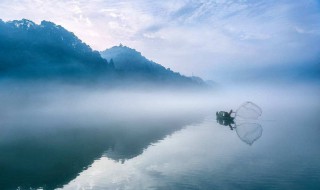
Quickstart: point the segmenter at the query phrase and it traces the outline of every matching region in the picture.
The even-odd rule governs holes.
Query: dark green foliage
[[[115,67],[113,59],[111,59],[109,65],[110,63],[110,67],[114,69],[115,69]]]
[[[38,25],[29,20],[23,19],[24,20],[7,22],[0,21],[0,61],[0,73],[9,77],[69,77],[94,75],[105,72],[109,69],[107,61],[101,57],[97,51],[93,51],[90,47],[77,38],[74,34],[66,30],[62,27],[46,21],[42,21],[40,25]]]

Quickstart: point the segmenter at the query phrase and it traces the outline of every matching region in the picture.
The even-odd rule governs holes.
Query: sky
[[[51,21],[74,33],[83,41],[89,45],[95,50],[101,51],[121,43],[125,45],[136,49],[148,58],[164,66],[188,76],[195,75],[208,80],[220,81],[238,78],[236,76],[249,74],[257,70],[272,67],[290,67],[290,65],[298,65],[319,62],[320,58],[320,0],[314,0],[176,0],[93,0],[89,1],[81,0],[0,0],[0,19],[7,21],[25,18],[39,23],[43,20]]]

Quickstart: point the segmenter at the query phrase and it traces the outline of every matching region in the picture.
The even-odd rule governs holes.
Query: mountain
[[[0,61],[1,59],[0,68],[1,76],[5,76],[11,78],[50,78],[54,77],[63,78],[72,78],[76,76],[78,78],[91,76],[104,73],[112,69],[107,62],[107,61],[100,56],[99,52],[93,50],[73,34],[62,27],[51,22],[43,21],[38,25],[31,21],[25,19],[6,22],[0,21]]]
[[[0,19],[0,79],[19,79],[38,80],[42,81],[47,80],[60,80],[65,83],[71,81],[81,83],[85,82],[106,83],[115,85],[122,84],[130,84],[134,85],[141,84],[157,84],[188,86],[205,86],[205,83],[200,78],[194,77],[187,77],[164,67],[147,59],[135,50],[125,46],[120,45],[104,51],[100,53],[91,49],[88,45],[84,43],[75,35],[64,28],[51,22],[43,21],[38,24],[26,19],[5,22]],[[111,60],[109,64],[107,60]]]
[[[145,80],[163,83],[185,84],[196,85],[205,85],[205,82],[201,78],[197,77],[188,77],[184,76],[177,72],[172,71],[168,68],[166,68],[161,65],[149,60],[136,50],[120,44],[119,46],[115,46],[109,49],[103,50],[105,51],[100,52],[101,56],[106,59],[109,60],[110,64],[114,65],[115,70],[119,73],[121,73],[123,77],[128,77],[132,79],[139,80]]]

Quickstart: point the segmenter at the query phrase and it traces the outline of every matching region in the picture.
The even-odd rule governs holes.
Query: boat
[[[222,111],[218,112],[216,112],[217,121],[220,125],[229,126],[232,131],[234,128],[234,126],[231,126],[235,124],[234,121],[234,117],[231,117],[231,112],[233,111],[230,111],[230,113]]]
[[[222,111],[218,112],[216,112],[217,120],[224,120],[233,121],[234,119],[234,117],[231,117],[231,116],[228,112]]]

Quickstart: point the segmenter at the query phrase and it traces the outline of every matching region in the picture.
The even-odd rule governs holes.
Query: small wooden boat
[[[222,111],[218,112],[216,112],[216,116],[218,120],[226,120],[233,121],[234,119],[234,117],[231,117],[231,116],[228,112]]]
[[[220,125],[229,126],[232,131],[234,128],[234,126],[232,126],[234,123],[234,117],[231,117],[232,110],[231,109],[230,113],[222,111],[218,112],[216,112],[217,121]]]

